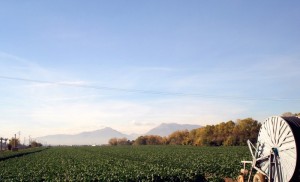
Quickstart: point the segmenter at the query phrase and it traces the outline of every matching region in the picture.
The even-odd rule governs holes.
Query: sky
[[[16,1],[0,1],[0,136],[9,137],[20,131],[22,137],[36,137],[53,134],[73,134],[110,127],[127,134],[136,133],[141,134],[162,123],[173,123],[206,125],[251,117],[261,122],[269,116],[280,115],[285,112],[300,112],[300,11],[300,2],[296,0],[282,1],[275,0],[257,1],[248,1],[232,0],[228,1],[176,0],[157,0],[149,1],[131,0],[95,1],[72,0]]]

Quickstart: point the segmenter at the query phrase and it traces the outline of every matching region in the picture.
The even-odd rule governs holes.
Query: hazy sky
[[[0,2],[0,136],[9,137],[20,130],[24,137],[30,135],[34,137],[60,133],[74,133],[99,129],[108,126],[125,133],[143,133],[163,122],[186,123],[204,125],[251,117],[260,121],[272,115],[279,115],[287,111],[300,113],[300,0],[282,1],[272,0],[266,1],[241,1],[237,0],[221,1],[204,1],[200,0],[190,1],[160,0],[146,1],[136,0],[88,1],[72,0],[16,1]],[[41,83],[8,79],[3,77],[8,77],[53,82],[61,84]],[[158,94],[135,92],[129,90],[141,90],[163,92]],[[108,88],[118,88],[113,91]],[[171,93],[184,93],[179,95]]]

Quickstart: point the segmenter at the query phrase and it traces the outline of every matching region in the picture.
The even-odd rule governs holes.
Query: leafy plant
[[[182,146],[118,146],[114,147],[53,147],[49,149],[8,158],[4,158],[0,163],[0,181],[206,181],[221,181],[225,177],[237,177],[240,167],[240,161],[246,159],[250,156],[246,147],[204,147]]]

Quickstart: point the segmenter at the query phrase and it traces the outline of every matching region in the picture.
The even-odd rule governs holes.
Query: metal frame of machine
[[[300,118],[296,117],[284,117],[274,116],[268,118],[263,122],[261,127],[259,133],[256,146],[248,140],[247,143],[252,157],[252,161],[241,161],[243,164],[243,169],[241,169],[241,174],[238,178],[237,182],[244,182],[246,178],[248,182],[253,178],[253,182],[262,182],[266,181],[271,182],[277,182],[300,181],[300,162],[299,158],[300,154]],[[250,172],[246,168],[247,164],[251,165]],[[257,171],[255,175],[253,175],[253,171]]]
[[[283,182],[283,181],[280,170],[280,162],[278,152],[276,148],[272,148],[269,155],[262,157],[258,156],[260,145],[259,141],[256,148],[248,139],[247,143],[252,157],[252,161],[241,161],[243,164],[243,169],[241,169],[241,173],[244,177],[245,176],[248,175],[248,181],[249,182],[250,182],[253,170],[254,168],[258,173],[263,174],[259,177],[260,179],[259,181],[265,180],[260,178],[265,178],[270,182],[274,182],[275,174],[277,177],[277,181],[279,182]],[[269,175],[260,169],[257,165],[262,162],[266,162],[264,161],[269,161]],[[246,164],[251,164],[251,167],[249,175],[248,174],[248,170],[246,168]]]

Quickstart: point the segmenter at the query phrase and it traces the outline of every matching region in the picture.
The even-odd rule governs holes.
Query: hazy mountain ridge
[[[66,134],[48,135],[46,136],[38,137],[37,140],[47,142],[47,144],[54,145],[90,145],[97,144],[95,145],[107,144],[109,139],[116,137],[117,138],[121,138],[125,137],[130,140],[133,140],[142,135],[143,134],[132,134],[128,135],[120,132],[112,128],[108,127],[105,128],[93,131],[88,131],[82,132],[78,134],[69,134],[71,135]],[[167,136],[175,131],[187,129],[189,130],[201,127],[200,125],[181,124],[173,123],[163,123],[158,126],[150,130],[146,133],[143,135],[154,135]]]
[[[184,129],[190,130],[202,127],[199,125],[186,124],[168,123],[163,123],[158,126],[152,129],[145,134],[148,135],[152,135],[167,136],[176,131],[181,130],[186,130]]]
[[[47,142],[48,144],[53,145],[91,145],[95,144],[98,145],[103,144],[107,144],[109,139],[115,137],[120,138],[125,137],[129,139],[135,139],[128,135],[124,134],[120,132],[109,127],[107,127],[102,129],[93,131],[84,132],[77,134],[69,135],[65,134],[51,135],[40,137],[37,138],[37,140],[42,140]]]

